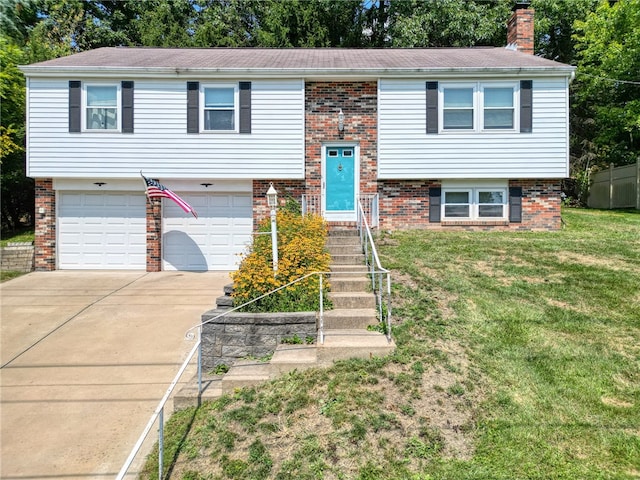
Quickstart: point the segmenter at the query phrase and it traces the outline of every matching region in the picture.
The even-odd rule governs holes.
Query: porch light
[[[266,194],[267,199],[267,203],[271,210],[270,212],[271,222],[272,251],[273,265],[274,276],[276,274],[278,267],[278,255],[277,232],[276,216],[277,200],[277,192],[274,187],[272,182]]]
[[[270,186],[266,194],[268,206],[274,208],[277,206],[277,192],[274,187],[272,182],[271,184],[270,182]]]
[[[344,130],[344,114],[342,110],[343,109],[340,109],[338,115],[338,130],[339,132],[343,132]]]

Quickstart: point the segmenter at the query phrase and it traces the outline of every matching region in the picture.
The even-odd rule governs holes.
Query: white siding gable
[[[138,178],[140,170],[153,177],[183,179],[211,178],[234,179],[267,178],[304,179],[304,83],[301,79],[286,80],[252,81],[252,134],[214,133],[187,134],[187,99],[186,80],[161,80],[126,78],[121,80],[134,80],[134,133],[96,132],[68,133],[68,79],[31,78],[28,82],[28,175],[32,177],[75,178]],[[100,79],[83,79],[84,83]]]
[[[403,80],[381,79],[379,83],[379,126],[378,177],[382,179],[509,178],[563,178],[568,176],[568,86],[566,78],[533,78],[533,133],[507,132],[442,132],[438,134],[426,134],[426,80]],[[486,79],[481,82],[504,81],[504,78]]]

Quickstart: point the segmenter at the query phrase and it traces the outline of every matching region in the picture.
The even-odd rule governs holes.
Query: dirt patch
[[[620,399],[609,397],[601,397],[601,401],[606,405],[612,406],[620,408],[630,408],[634,406],[634,404]]]
[[[561,262],[570,263],[575,263],[588,266],[605,267],[612,270],[621,271],[619,270],[635,272],[635,268],[634,268],[623,261],[618,260],[610,256],[606,257],[598,257],[598,256],[582,254],[573,252],[563,251],[556,256]]]

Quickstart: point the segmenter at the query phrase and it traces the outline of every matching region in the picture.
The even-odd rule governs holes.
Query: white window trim
[[[520,87],[518,81],[511,81],[507,82],[503,81],[480,81],[478,82],[439,82],[438,87],[438,122],[440,134],[446,134],[493,133],[514,133],[519,132],[520,116]],[[448,88],[473,88],[473,129],[446,129],[444,123],[444,90]],[[484,88],[513,88],[513,108],[514,112],[512,128],[496,129],[497,128],[484,129]]]
[[[83,83],[82,84],[82,99],[81,122],[81,131],[84,132],[91,133],[108,134],[121,133],[122,129],[122,105],[121,82],[110,83],[100,82]],[[91,129],[87,128],[87,109],[89,108],[87,104],[87,89],[90,87],[116,87],[116,114],[117,118],[116,123],[116,129]]]
[[[205,84],[201,83],[199,93],[199,115],[200,133],[226,134],[231,133],[239,133],[240,110],[239,101],[239,83],[207,83]],[[234,129],[222,130],[209,130],[205,129],[205,88],[234,88]]]
[[[478,126],[477,111],[477,83],[472,83],[467,82],[463,83],[439,83],[438,99],[439,111],[438,113],[439,117],[440,133],[467,133],[477,131]],[[470,87],[473,91],[473,98],[472,107],[473,111],[472,120],[473,127],[469,129],[463,129],[459,128],[449,129],[445,128],[444,119],[444,93],[445,89],[469,89]]]
[[[508,201],[507,188],[504,187],[480,186],[474,187],[442,187],[441,216],[442,221],[496,221],[508,219]],[[479,194],[482,192],[503,192],[503,215],[500,217],[479,217]],[[454,217],[445,215],[445,209],[446,205],[453,205],[446,203],[446,192],[469,192],[470,201],[469,206],[469,217],[463,217],[458,216]],[[461,204],[452,204],[455,205],[463,205]]]

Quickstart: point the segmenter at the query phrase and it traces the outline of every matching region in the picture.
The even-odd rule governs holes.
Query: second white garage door
[[[183,211],[172,201],[164,199],[163,214],[163,270],[203,271],[212,270],[236,270],[240,259],[239,254],[244,252],[251,241],[252,223],[252,198],[250,194],[222,194],[178,193],[182,198],[193,206],[199,215],[197,219]]]

